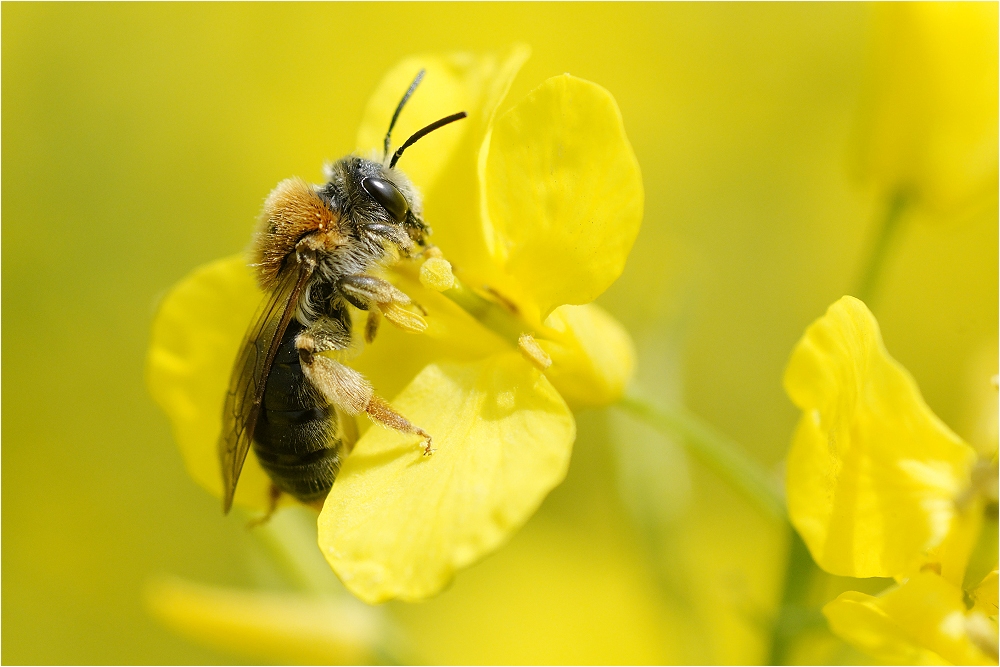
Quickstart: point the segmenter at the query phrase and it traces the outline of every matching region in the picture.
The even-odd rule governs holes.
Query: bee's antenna
[[[391,133],[404,106],[415,90],[421,81],[425,74],[425,69],[421,69],[418,73],[399,103],[392,117],[384,142],[384,151],[383,160],[388,156],[390,145],[390,141]]]
[[[467,113],[462,111],[443,118],[428,125],[415,133],[401,146],[397,150],[394,154],[389,164],[389,168],[393,168],[401,156],[404,150],[426,135],[433,131],[453,122],[463,119],[467,117]]]

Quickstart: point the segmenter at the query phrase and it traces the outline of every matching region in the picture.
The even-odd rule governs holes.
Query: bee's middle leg
[[[303,373],[310,382],[326,399],[349,415],[355,415],[364,412],[375,422],[401,432],[418,435],[424,439],[424,454],[428,455],[434,451],[431,445],[432,438],[427,432],[412,423],[394,409],[383,399],[377,396],[368,380],[359,372],[320,353],[326,351],[345,349],[349,345],[350,335],[339,322],[323,316],[296,337],[296,344]]]

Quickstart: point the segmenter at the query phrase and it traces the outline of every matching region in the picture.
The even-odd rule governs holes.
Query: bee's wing
[[[260,411],[267,379],[282,337],[296,309],[299,297],[313,270],[308,265],[291,263],[278,277],[278,285],[264,301],[247,332],[234,365],[225,402],[218,448],[223,480],[223,500],[224,512],[228,513],[232,504],[237,482],[249,450]]]

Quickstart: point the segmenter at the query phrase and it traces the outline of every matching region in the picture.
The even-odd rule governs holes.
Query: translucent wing
[[[232,504],[238,479],[250,447],[261,406],[265,387],[280,340],[294,314],[301,293],[312,271],[307,265],[291,263],[279,276],[277,285],[264,301],[247,332],[234,365],[222,415],[222,430],[218,444],[223,482],[223,511],[228,513]]]

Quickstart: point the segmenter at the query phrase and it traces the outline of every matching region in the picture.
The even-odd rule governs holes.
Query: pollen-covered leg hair
[[[358,308],[372,312],[376,308],[392,323],[405,331],[412,333],[421,333],[426,330],[427,324],[422,316],[403,307],[411,303],[409,296],[388,282],[379,278],[363,274],[344,276],[338,283],[338,287],[346,299]]]
[[[387,281],[377,277],[365,274],[343,276],[338,282],[338,286],[346,298],[359,308],[366,309],[372,304],[397,302],[404,305],[410,302],[409,297],[403,292]]]
[[[396,225],[374,222],[363,225],[363,229],[373,236],[390,241],[406,255],[411,255],[415,247],[415,244],[406,231]]]
[[[373,395],[373,390],[370,384],[362,374],[347,366],[320,354],[314,354],[315,350],[307,349],[311,340],[302,340],[304,335],[300,334],[297,344],[303,373],[313,387],[325,398],[348,414],[353,416],[366,411]]]
[[[362,374],[351,368],[319,353],[325,350],[315,344],[324,337],[314,335],[313,331],[324,322],[322,318],[296,337],[296,343],[303,373],[312,386],[331,403],[348,415],[352,416],[364,412],[375,422],[404,433],[416,434],[425,440],[423,449],[425,455],[432,453],[431,436],[424,430],[414,425],[390,406],[387,402],[375,395],[372,386]]]
[[[432,446],[432,437],[424,430],[408,421],[404,416],[397,412],[385,401],[377,396],[373,395],[366,412],[372,420],[385,426],[404,433],[416,434],[425,440],[423,450],[425,456],[432,454],[435,450]]]

